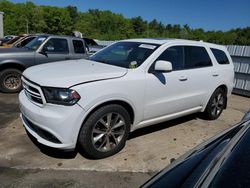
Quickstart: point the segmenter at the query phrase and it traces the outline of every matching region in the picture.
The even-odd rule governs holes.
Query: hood
[[[35,52],[32,50],[30,50],[26,48],[18,48],[12,47],[14,48],[0,48],[0,55],[3,53],[18,53],[31,52]]]
[[[75,85],[87,82],[114,78],[118,78],[123,76],[127,73],[127,69],[102,63],[82,59],[80,60],[76,60],[66,61],[51,63],[35,66],[29,68],[24,71],[23,76],[32,81],[42,86],[57,87],[68,88]]]

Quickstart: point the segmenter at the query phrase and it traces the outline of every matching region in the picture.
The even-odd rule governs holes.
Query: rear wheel
[[[125,145],[126,140],[127,140],[130,129],[130,123],[131,125],[130,117],[127,111],[121,105],[112,104],[102,107],[89,116],[86,122],[82,127],[80,133],[79,132],[78,144],[80,148],[86,156],[90,158],[99,159],[107,157],[115,154],[119,152]]]
[[[206,119],[213,120],[218,118],[222,112],[225,107],[226,101],[226,95],[223,89],[219,88],[217,89],[216,89],[214,93],[213,93],[211,97],[203,114]]]
[[[13,69],[9,68],[11,69],[6,69],[0,72],[0,89],[2,92],[9,93],[13,93],[18,92],[22,89],[21,78],[22,72],[20,70],[16,69]]]

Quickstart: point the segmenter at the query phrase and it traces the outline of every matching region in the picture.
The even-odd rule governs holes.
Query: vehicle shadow
[[[191,120],[199,118],[199,114],[193,114],[191,115],[185,116],[180,118],[168,121],[154,125],[139,129],[131,133],[128,139],[130,140],[135,138],[165,129],[172,127],[185,122],[191,121]],[[74,159],[78,153],[87,159],[91,159],[86,153],[77,146],[75,150],[68,150],[70,151],[61,150],[42,145],[28,132],[26,130],[27,134],[33,143],[39,148],[41,152],[48,156],[55,158],[62,159]]]
[[[54,148],[49,147],[41,144],[37,141],[35,137],[33,137],[27,130],[26,132],[27,134],[30,139],[33,143],[33,144],[39,148],[42,153],[48,156],[59,159],[74,159],[76,156],[78,152],[76,151],[78,150],[62,150]]]
[[[189,115],[172,120],[168,121],[153,125],[136,130],[130,134],[129,139],[130,140],[135,138],[138,137],[149,134],[154,132],[161,131],[161,130],[169,128],[177,125],[183,123],[190,121],[194,119],[200,118],[199,115],[200,114],[192,114],[190,115]]]

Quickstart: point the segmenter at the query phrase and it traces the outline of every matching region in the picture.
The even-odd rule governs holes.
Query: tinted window
[[[226,52],[224,52],[221,50],[211,48],[212,52],[214,55],[216,59],[219,64],[229,64],[229,61],[225,53]]]
[[[171,47],[167,49],[159,56],[157,60],[161,60],[168,61],[172,63],[173,70],[179,70],[183,69],[183,59],[184,61],[183,52],[183,47],[181,46],[175,46]]]
[[[205,48],[204,47],[190,46],[185,46],[185,67],[186,69],[195,68],[199,68],[208,66],[212,66],[212,63],[210,58]]]
[[[73,40],[74,52],[77,53],[85,53],[84,45],[82,41],[78,40]]]
[[[69,53],[68,43],[66,39],[54,38],[51,39],[50,38],[44,46],[44,48],[47,52],[54,53]]]

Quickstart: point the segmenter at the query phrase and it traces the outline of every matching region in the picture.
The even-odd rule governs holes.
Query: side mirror
[[[154,70],[157,72],[171,72],[172,70],[172,63],[168,61],[167,61],[160,60],[156,61]]]
[[[45,48],[42,48],[38,53],[42,54],[43,55],[47,55],[47,52]]]
[[[53,52],[54,51],[54,47],[52,46],[46,46],[43,48],[43,52],[46,52],[44,53],[49,52]]]

